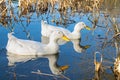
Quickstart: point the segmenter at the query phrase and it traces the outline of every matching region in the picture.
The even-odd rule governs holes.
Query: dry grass
[[[113,69],[116,79],[119,80],[120,78],[120,59],[118,58],[117,57],[114,63],[114,71]]]
[[[69,16],[74,16],[77,12],[78,14],[82,13],[86,13],[90,12],[95,13],[94,15],[93,13],[94,20],[92,20],[95,25],[94,26],[97,24],[99,17],[99,15],[95,17],[96,14],[96,13],[99,14],[101,9],[104,8],[103,5],[105,6],[108,5],[107,3],[109,3],[104,0],[48,0],[50,1],[46,0],[20,0],[18,1],[19,11],[19,18],[23,17],[23,16],[27,18],[27,22],[29,23],[30,22],[30,18],[35,11],[37,15],[40,16],[43,14],[52,14],[50,15],[58,14],[59,12],[60,17],[58,18],[55,17],[57,16],[53,16],[53,20],[52,21],[57,23],[55,24],[65,24],[65,25],[69,23],[74,22],[73,20],[69,20]],[[9,15],[5,15],[9,12],[12,12],[12,17],[11,15],[12,18],[14,14],[13,13],[15,11],[9,11],[7,6],[4,2],[6,1],[2,0],[0,3],[4,5],[0,5],[1,7],[0,6],[0,11],[2,12],[0,16],[3,17],[3,16],[5,17]],[[110,0],[110,5],[111,4],[110,6],[117,6],[118,1],[114,0],[111,2]],[[5,25],[7,25],[6,21],[1,19],[1,23]],[[10,0],[8,1],[12,3],[12,1]],[[113,2],[115,4],[112,4]],[[12,6],[11,7],[14,9]]]
[[[5,26],[7,25],[7,20],[5,18],[7,15],[7,9],[6,5],[5,0],[2,0],[0,3],[0,13],[1,11],[0,16],[0,23]]]

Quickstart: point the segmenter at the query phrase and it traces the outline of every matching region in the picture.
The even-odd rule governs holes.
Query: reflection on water
[[[119,49],[120,45],[119,45],[120,23],[120,4],[119,6],[120,0],[49,0],[51,1],[43,0],[1,0],[0,3],[0,58],[0,75],[1,73],[0,78],[1,80],[20,79],[20,80],[27,79],[35,80],[42,79],[46,80],[50,79],[51,80],[55,79],[59,80],[63,79],[78,80],[78,79],[83,80],[87,80],[91,79],[96,80],[102,80],[106,79],[111,80],[119,80],[120,71],[119,64],[120,61],[119,56],[120,58]],[[81,21],[85,22],[85,24],[90,26],[92,29],[92,31],[89,31],[85,30],[81,31],[81,40],[71,40],[73,41],[67,43],[61,40],[59,40],[60,48],[59,58],[58,60],[58,55],[44,56],[40,58],[35,56],[31,58],[30,56],[25,57],[24,55],[21,59],[21,57],[16,55],[12,56],[11,55],[7,56],[6,49],[5,49],[7,42],[7,33],[13,31],[16,33],[15,36],[26,39],[31,39],[36,41],[40,41],[40,40],[44,43],[48,44],[48,40],[41,37],[41,26],[40,24],[41,20],[45,20],[50,24],[57,26],[56,25],[67,28],[71,31],[73,31],[74,27],[73,27],[76,23]],[[63,75],[67,76],[69,78],[56,78],[56,76],[52,77],[48,76],[39,75],[39,70],[37,75],[35,72],[34,74],[30,71],[36,72],[39,68],[41,72],[48,73],[48,75],[51,71],[54,75],[55,74],[59,73],[58,64],[62,65],[69,64],[70,66]],[[94,54],[97,50],[98,51],[102,54],[103,58],[102,65],[103,71],[97,72],[93,70],[95,70],[94,59]],[[15,64],[15,66],[11,67],[7,65],[12,65]],[[48,62],[50,60],[52,65],[51,66]],[[44,58],[48,58],[47,62]],[[83,53],[81,54],[75,54],[77,53]],[[87,47],[84,45],[88,45]],[[53,70],[53,66],[55,67]],[[98,59],[97,55],[96,58]],[[83,45],[85,46],[80,46]],[[35,60],[30,60],[33,59]]]
[[[80,41],[82,40],[79,39],[75,39],[71,40],[71,41],[73,45],[73,47],[76,52],[81,53],[85,51],[86,49],[90,47],[90,45],[86,45],[84,46],[80,45]],[[44,36],[41,36],[41,40],[43,44],[48,44],[49,42],[49,38]],[[63,45],[67,43],[68,42],[62,39],[59,39],[57,43],[60,45]]]
[[[81,53],[85,51],[86,49],[90,47],[90,45],[86,45],[84,46],[80,45],[80,40],[78,39],[74,40],[71,40],[72,44],[73,42],[73,47],[76,52]]]
[[[15,66],[16,64],[14,63],[20,63],[20,62],[24,63],[28,61],[37,59],[38,58],[47,58],[48,60],[50,69],[52,73],[57,75],[61,74],[64,70],[60,69],[62,68],[57,64],[58,59],[58,55],[57,54],[55,55],[39,56],[40,55],[36,56],[24,56],[16,55],[11,53],[7,53],[8,65],[9,66]],[[62,65],[62,67],[63,67],[63,66]]]

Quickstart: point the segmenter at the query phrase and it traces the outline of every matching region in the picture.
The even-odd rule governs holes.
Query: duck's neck
[[[75,30],[70,34],[73,40],[74,39],[79,39],[81,37],[80,32],[81,31]]]
[[[54,38],[56,37],[53,37],[49,39],[49,44],[56,44],[57,46],[57,40],[59,40]]]
[[[73,39],[79,39],[81,37],[80,32],[82,29],[82,28],[77,29],[79,28],[76,27],[80,27],[76,25],[72,33],[71,32],[71,37],[72,35]]]
[[[48,40],[50,41],[47,46],[50,48],[50,53],[54,53],[53,54],[58,52],[59,48],[58,44],[57,43],[57,39],[51,38],[53,39]]]
[[[74,34],[79,34],[80,32],[81,31],[75,30],[71,33]]]
[[[48,61],[49,59],[49,66],[52,71],[53,69],[54,68],[58,68],[57,61],[58,57],[54,55],[55,56],[49,56]]]
[[[79,25],[76,24],[74,28],[73,33],[79,33],[83,29],[82,27],[79,27]],[[79,27],[79,28],[78,27]]]
[[[72,41],[74,49],[76,50],[74,51],[81,53],[83,49],[82,48],[80,45],[80,40],[78,39],[76,40],[74,40]]]

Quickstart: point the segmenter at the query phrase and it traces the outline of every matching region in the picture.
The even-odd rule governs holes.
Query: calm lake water
[[[100,11],[90,12],[82,12],[82,10],[72,14],[71,11],[73,10],[68,9],[68,12],[64,13],[59,13],[61,12],[57,11],[58,6],[56,5],[52,13],[52,8],[44,9],[43,8],[41,12],[34,11],[35,5],[32,9],[30,8],[26,10],[31,10],[30,12],[25,10],[24,5],[23,8],[23,13],[18,6],[18,1],[13,0],[10,6],[8,2],[6,0],[6,5],[8,5],[6,9],[8,9],[6,15],[2,14],[7,10],[0,8],[0,24],[0,76],[0,80],[90,80],[94,79],[93,80],[97,77],[98,77],[102,80],[116,80],[111,68],[117,56],[116,48],[114,44],[114,40],[113,37],[115,32],[114,28],[114,24],[116,24],[119,30],[120,26],[120,19],[119,6],[117,6],[118,2],[112,6],[111,2],[104,2],[105,5],[104,5]],[[12,31],[16,34],[13,35],[21,39],[28,39],[41,42],[44,42],[48,39],[44,39],[41,35],[41,20],[43,20],[47,21],[51,25],[63,27],[71,31],[73,31],[75,24],[81,21],[88,25],[92,30],[89,31],[85,29],[81,30],[81,40],[76,40],[68,42],[62,45],[60,45],[60,50],[58,54],[57,55],[41,56],[24,56],[12,55],[8,53],[7,52],[6,47],[8,39],[7,34]],[[51,61],[52,60],[56,62],[54,63],[60,66],[67,65],[69,65],[69,68],[62,73],[62,75],[54,75],[51,68],[50,67],[49,61]],[[102,56],[103,59],[102,64],[103,71],[98,76],[95,72],[95,67],[94,63],[95,57],[95,52],[99,52]],[[96,55],[96,57],[99,61],[101,59],[101,55]],[[86,49],[80,46],[85,46],[88,45],[90,46]],[[83,49],[82,52],[78,51],[79,48]],[[78,45],[76,46],[75,42],[79,42],[79,46]],[[110,3],[111,7],[108,7],[108,3]],[[40,75],[38,71],[42,71]],[[1,7],[3,5],[1,4],[0,4]],[[48,6],[50,6],[49,3]]]

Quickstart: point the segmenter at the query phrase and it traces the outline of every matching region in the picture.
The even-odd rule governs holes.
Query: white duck
[[[34,56],[36,55],[28,56],[17,55],[15,54],[7,53],[8,65],[9,66],[14,66],[16,62],[17,63],[21,63],[26,62],[32,60],[34,60],[38,58],[47,58],[49,62],[49,67],[52,73],[56,75],[62,74],[62,72],[66,70],[69,66],[68,65],[60,66],[57,64],[58,59],[58,55],[54,54],[53,55],[41,56],[42,55]],[[42,66],[42,65],[41,64],[41,66]]]
[[[80,32],[83,28],[87,28],[85,29],[89,30],[91,29],[87,26],[86,26],[84,22],[79,22],[75,25],[74,30],[75,31],[71,32],[68,30],[64,28],[54,26],[47,24],[47,22],[42,20],[41,23],[41,34],[44,36],[49,37],[52,32],[56,30],[62,31],[65,35],[66,36],[70,39],[79,39],[81,36]]]
[[[59,48],[58,43],[57,45],[57,41],[58,39],[63,37],[67,39],[68,41],[68,38],[64,36],[63,32],[59,31],[55,31],[50,35],[50,39],[48,44],[43,44],[39,42],[30,40],[27,40],[19,39],[13,36],[12,33],[8,33],[8,42],[6,48],[8,52],[13,53],[19,55],[41,55],[56,54],[58,52]]]

